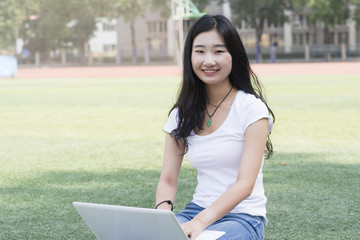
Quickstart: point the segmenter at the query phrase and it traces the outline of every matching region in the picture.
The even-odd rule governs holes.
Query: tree
[[[112,12],[113,16],[118,18],[119,17],[123,17],[125,23],[130,22],[131,38],[132,51],[133,59],[133,63],[137,65],[137,49],[135,37],[135,28],[134,24],[136,19],[140,16],[144,15],[149,3],[149,0],[112,0],[113,11]]]
[[[61,1],[41,0],[43,3],[39,9],[36,20],[26,19],[23,23],[21,35],[26,42],[26,47],[32,50],[30,52],[41,52],[45,53],[51,50],[64,48],[70,43],[78,48],[80,63],[85,64],[85,59],[86,45],[91,37],[96,27],[97,18],[102,17],[107,17],[111,18],[115,12],[117,16],[123,16],[125,20],[131,22],[134,51],[136,51],[134,21],[137,17],[145,11],[148,0],[65,0]],[[37,0],[28,0],[32,2]]]
[[[65,0],[61,1],[43,0],[36,19],[37,20],[26,19],[21,28],[21,37],[25,40],[26,46],[32,53],[39,52],[47,54],[51,50],[55,50],[65,48],[69,43],[73,46],[77,47],[79,54],[79,61],[81,64],[85,64],[85,47],[92,35],[96,27],[96,19],[100,16],[106,15],[106,5],[109,1],[101,0]]]
[[[24,21],[20,28],[20,37],[24,40],[25,44],[24,47],[32,53],[38,53],[47,54],[51,50],[55,50],[61,48],[62,39],[69,36],[69,30],[66,26],[68,19],[63,8],[63,4],[57,0],[55,2],[48,0],[43,1],[38,13],[38,14],[32,16]]]
[[[170,5],[171,1],[167,0],[151,0],[152,9],[156,10],[160,10],[162,13],[162,17],[163,15],[166,19],[167,18],[171,15],[171,7]],[[209,4],[210,0],[191,0],[201,13]]]
[[[19,29],[22,24],[24,20],[29,19],[29,16],[33,14],[37,14],[42,3],[42,0],[2,0],[0,3],[0,48],[7,48],[10,52],[15,53],[15,41],[19,35]]]
[[[257,62],[261,61],[262,57],[260,44],[264,29],[265,20],[267,20],[268,24],[278,24],[282,25],[286,19],[284,13],[284,9],[291,9],[291,2],[288,0],[254,0],[250,1],[246,0],[229,0],[234,18],[234,22],[240,24],[243,19],[255,29],[256,33],[256,58]]]
[[[110,1],[104,0],[67,0],[62,2],[64,8],[68,14],[68,20],[67,24],[70,25],[71,35],[72,40],[75,42],[79,51],[79,55],[80,63],[85,64],[85,45],[89,40],[92,36],[94,31],[96,28],[96,19],[101,16],[108,14],[108,9]]]
[[[324,28],[325,44],[329,44],[330,36],[329,27],[333,26],[338,23],[345,23],[349,16],[348,0],[304,0],[306,6],[310,8],[310,14],[307,16],[310,23],[315,26],[318,21],[320,21],[324,24]]]
[[[20,13],[23,12],[19,8],[18,2],[14,1],[1,1],[0,4],[0,37],[1,35],[0,42],[0,48],[8,48],[11,41],[14,45],[16,33],[14,32],[13,25],[19,25],[19,23],[23,18],[22,14]]]
[[[350,0],[350,4],[354,6],[354,11],[352,12],[350,11],[349,13],[351,17],[355,20],[357,24],[357,28],[360,29],[360,0]]]
[[[308,14],[306,14],[307,19],[310,24],[313,28],[316,28],[318,22],[321,22],[323,25],[324,44],[327,45],[327,59],[329,60],[331,59],[331,55],[329,50],[329,46],[331,42],[331,37],[330,28],[336,24],[344,24],[349,17],[349,0],[296,0],[295,3],[295,7],[299,7],[303,9],[306,5],[310,10]]]

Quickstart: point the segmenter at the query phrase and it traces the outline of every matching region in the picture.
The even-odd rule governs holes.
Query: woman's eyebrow
[[[198,44],[194,45],[194,48],[204,48],[205,46],[201,44]],[[216,44],[212,46],[215,47],[221,47],[225,48],[227,47],[223,44]]]

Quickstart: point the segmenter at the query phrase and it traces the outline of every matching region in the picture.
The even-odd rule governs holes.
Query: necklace
[[[209,103],[210,105],[215,106],[216,106],[216,107],[213,113],[210,115],[207,109],[207,107],[205,107],[206,114],[207,114],[209,118],[208,119],[207,124],[208,128],[211,124],[211,119],[219,107],[224,101],[228,96],[232,90],[233,88],[233,86],[232,86],[228,93],[225,96],[217,106],[215,105],[213,105]]]

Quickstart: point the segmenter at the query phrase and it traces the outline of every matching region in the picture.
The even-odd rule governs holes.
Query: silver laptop
[[[176,218],[173,212],[165,210],[157,210],[153,209],[119,206],[99,204],[78,202],[73,202],[73,204],[83,219],[95,235],[98,240],[189,240]],[[197,238],[197,240],[214,240],[225,234],[225,232],[217,231],[203,231]]]

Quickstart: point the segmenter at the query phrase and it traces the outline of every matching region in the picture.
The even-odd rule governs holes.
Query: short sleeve
[[[268,109],[265,104],[260,99],[253,97],[246,105],[244,109],[244,133],[247,128],[250,125],[259,120],[263,118],[267,118],[269,121],[269,133],[271,133],[273,126],[273,120],[268,111]]]
[[[177,128],[178,120],[178,109],[176,108],[172,110],[165,125],[163,129],[165,132],[170,133],[175,129]]]

